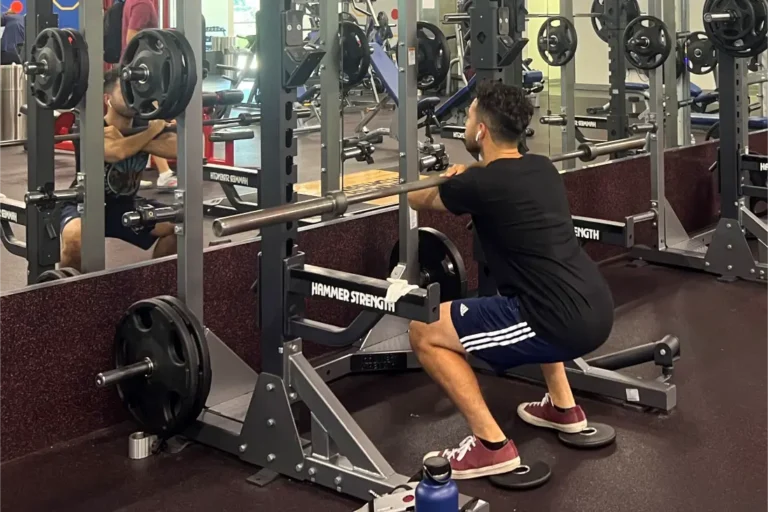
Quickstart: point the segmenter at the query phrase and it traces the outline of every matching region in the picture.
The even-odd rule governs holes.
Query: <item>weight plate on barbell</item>
[[[629,23],[625,29],[623,37],[625,46],[625,52],[627,59],[631,65],[639,69],[648,70],[655,69],[663,65],[670,53],[673,45],[672,39],[666,26],[661,19],[651,16],[639,16]]]
[[[418,261],[420,268],[420,279],[419,286],[423,288],[432,283],[440,283],[440,289],[441,303],[467,297],[467,272],[460,252],[453,242],[444,234],[432,228],[423,227],[418,229]],[[390,257],[390,269],[394,268],[399,262],[399,242],[394,245]]]
[[[185,110],[193,95],[197,84],[196,63],[194,53],[188,41],[181,32],[174,30],[168,30],[167,34],[177,45],[181,56],[184,62],[184,68],[182,82],[185,86],[176,103],[169,109],[171,113],[167,119],[173,119],[179,115]]]
[[[170,119],[175,107],[185,90],[184,78],[187,74],[184,69],[185,59],[174,40],[165,30],[155,29],[147,29],[139,32],[127,45],[121,60],[122,70],[120,80],[122,92],[127,106],[136,112],[136,116],[143,119]]]
[[[153,364],[152,370],[148,376],[123,380],[117,384],[118,394],[142,431],[167,438],[183,431],[197,417],[196,408],[200,401],[198,395],[200,388],[200,358],[196,341],[189,325],[173,307],[161,300],[149,299],[133,304],[117,326],[115,341],[115,361],[117,369],[148,358]]]
[[[358,24],[347,21],[340,21],[339,26],[340,48],[340,65],[341,75],[340,80],[344,91],[347,91],[361,83],[368,75],[371,59],[370,47],[364,31]]]
[[[210,392],[212,377],[212,371],[210,359],[210,354],[205,335],[205,329],[202,325],[199,320],[187,307],[184,303],[177,298],[172,296],[158,296],[156,299],[171,305],[186,323],[197,344],[200,364],[199,379],[199,386],[197,394],[197,400],[192,410],[192,416],[197,417],[204,407]]]
[[[594,30],[598,37],[605,42],[609,42],[609,36],[611,31],[610,27],[605,18],[605,9],[604,0],[593,0],[591,8],[591,22]],[[627,22],[631,22],[642,14],[637,0],[624,0],[621,5],[621,8],[626,10]]]
[[[705,14],[732,14],[732,19],[723,21],[704,21],[704,28],[706,33],[717,48],[737,58],[748,58],[760,54],[768,48],[768,0],[706,0],[703,9]]]
[[[712,72],[717,65],[717,50],[705,32],[693,32],[685,40],[686,51],[685,53],[687,61],[688,70],[693,74],[702,75]]]
[[[422,21],[417,21],[417,86],[421,91],[439,88],[444,82],[450,70],[451,53],[444,33],[436,25]]]
[[[557,16],[553,16],[546,19],[539,30],[537,38],[538,51],[543,60],[550,66],[560,67],[565,65],[571,61],[575,55],[578,44],[578,39],[576,29],[573,23],[565,17]]]
[[[30,76],[28,80],[31,94],[40,106],[47,109],[55,109],[62,108],[71,98],[78,76],[78,66],[74,65],[75,61],[75,50],[67,31],[56,28],[49,28],[43,30],[39,33],[31,50],[30,59],[25,65],[25,72]]]

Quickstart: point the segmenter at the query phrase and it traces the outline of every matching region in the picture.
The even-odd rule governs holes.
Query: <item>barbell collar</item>
[[[150,376],[153,370],[153,363],[148,357],[139,362],[109,371],[99,373],[96,377],[96,386],[101,388],[106,386],[113,385],[125,380],[143,376],[144,377]]]
[[[69,201],[82,202],[84,195],[82,190],[75,188],[71,189],[55,190],[49,193],[36,191],[25,193],[25,203],[28,205],[39,205],[50,204]]]
[[[132,212],[127,212],[123,214],[122,219],[122,225],[129,228],[138,227],[142,225],[142,218],[140,214],[135,211],[130,211]]]
[[[44,62],[32,63],[26,62],[23,67],[24,73],[31,76],[42,75],[47,71],[47,67]]]
[[[549,115],[547,116],[542,116],[540,119],[540,124],[550,125],[557,126],[567,126],[567,120],[565,116],[559,115]]]
[[[461,13],[450,13],[448,14],[444,14],[443,19],[443,23],[448,24],[460,24],[464,22],[470,21],[471,17],[469,14]]]
[[[145,81],[149,79],[149,72],[147,68],[142,66],[134,66],[132,67],[124,67],[121,72],[121,76],[123,80],[128,81]]]
[[[650,123],[640,123],[630,126],[630,130],[633,134],[648,133],[656,133],[657,129],[657,124],[648,122]]]
[[[704,21],[707,23],[728,21],[732,21],[736,19],[736,17],[733,13],[728,12],[724,13],[704,13]]]

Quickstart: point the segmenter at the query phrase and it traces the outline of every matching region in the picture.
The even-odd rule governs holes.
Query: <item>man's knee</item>
[[[434,324],[427,324],[416,321],[411,321],[409,328],[409,337],[412,350],[416,352],[424,351],[430,348],[434,345],[436,325]]]
[[[79,260],[81,248],[81,222],[79,217],[68,222],[61,231],[61,250],[63,258],[66,258],[72,260]]]

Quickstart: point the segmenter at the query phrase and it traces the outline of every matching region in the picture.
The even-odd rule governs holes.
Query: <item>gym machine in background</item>
[[[720,125],[720,144],[717,162],[721,203],[720,218],[715,228],[693,236],[687,233],[665,196],[663,167],[652,168],[652,187],[651,208],[657,212],[657,226],[653,247],[633,247],[632,256],[644,261],[686,267],[709,272],[729,281],[738,279],[766,282],[768,254],[768,224],[749,209],[748,198],[768,199],[765,179],[768,172],[768,156],[749,154],[748,139],[748,126],[747,59],[765,52],[768,45],[768,3],[764,0],[750,0],[738,3],[730,3],[719,0],[707,0],[704,5],[704,26],[709,39],[719,51]],[[749,236],[756,238],[756,249],[750,246]]]

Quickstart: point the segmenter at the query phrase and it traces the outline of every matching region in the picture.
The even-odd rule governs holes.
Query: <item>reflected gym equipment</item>
[[[673,48],[673,41],[664,23],[658,18],[651,16],[640,16],[629,22],[624,32],[624,39],[626,56],[630,64],[640,69],[646,70],[655,69],[663,65]]]
[[[605,0],[593,0],[590,15],[593,28],[598,37],[606,43],[610,43],[609,33],[610,31],[606,22],[605,4]],[[626,18],[629,23],[642,14],[637,0],[622,0],[619,7],[626,12]]]
[[[558,67],[564,66],[572,60],[577,49],[578,43],[578,39],[576,29],[572,22],[564,17],[558,16],[554,16],[546,19],[540,28],[537,37],[537,45],[539,53],[542,58],[548,65]]]
[[[690,73],[698,75],[704,75],[713,71],[717,65],[717,52],[713,43],[704,32],[692,32],[685,40],[686,55],[688,69]]]
[[[768,48],[768,0],[706,0],[704,7],[704,28],[706,33],[718,49],[737,58],[746,58],[758,55]]]
[[[444,82],[450,71],[451,54],[446,37],[441,29],[435,25],[424,21],[417,21],[417,58],[418,82],[417,87],[421,90],[429,90],[439,88]]]

